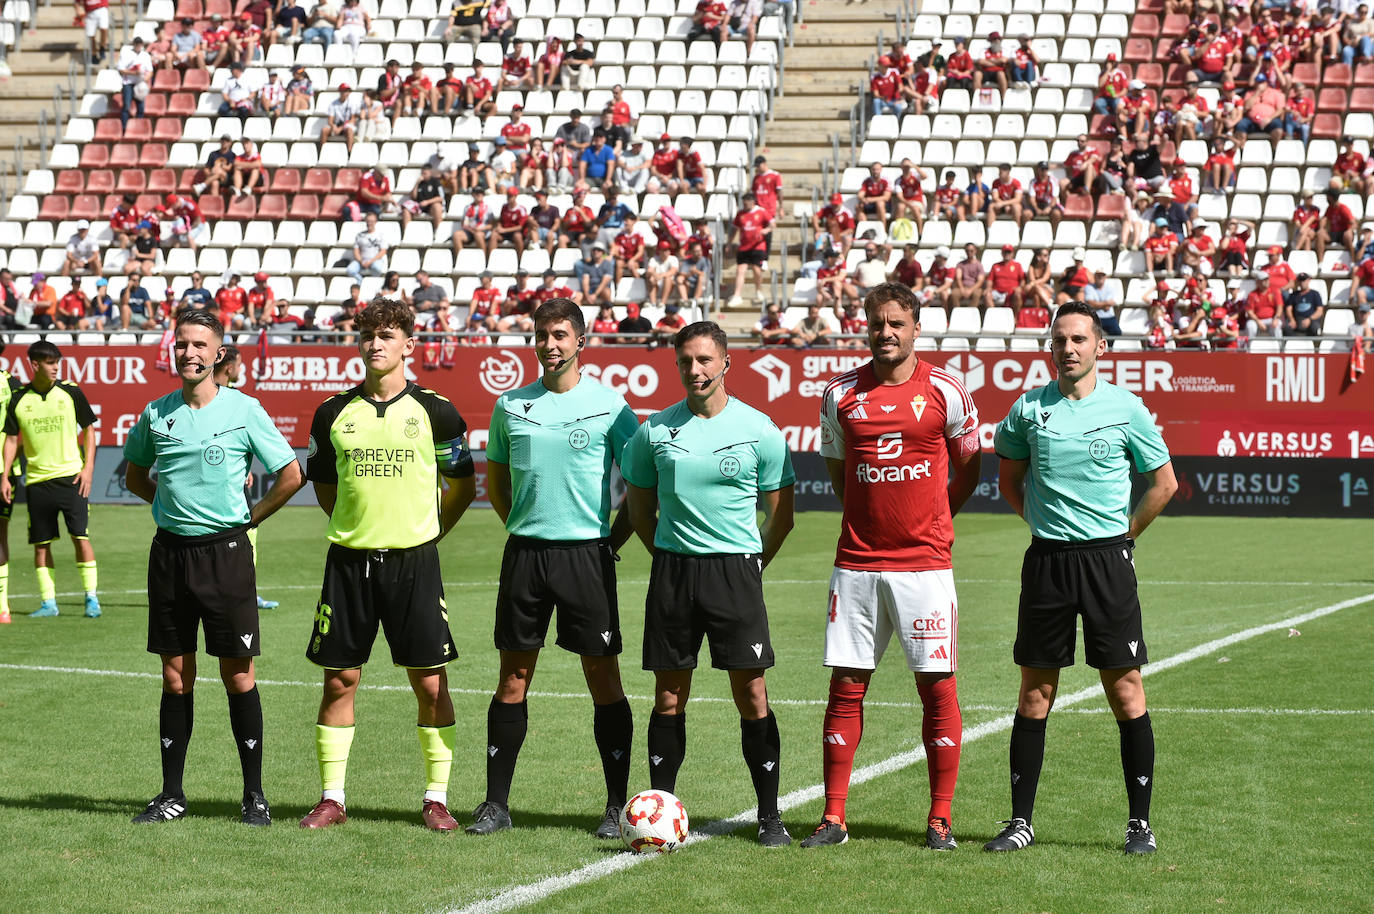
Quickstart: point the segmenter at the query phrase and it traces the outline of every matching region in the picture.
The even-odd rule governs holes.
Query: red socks
[[[962,719],[958,701],[955,676],[951,676],[928,684],[918,683],[918,691],[923,704],[923,740],[926,748],[931,795],[930,817],[951,821],[951,804],[957,780],[962,739]],[[829,756],[827,752],[827,798],[829,798]],[[829,715],[826,716],[826,732],[829,733]],[[833,692],[830,706],[834,706]]]
[[[844,683],[831,680],[830,693],[823,725],[823,761],[825,796],[824,816],[844,824],[845,809],[854,757],[862,735],[863,719],[863,700],[867,686],[860,683]]]

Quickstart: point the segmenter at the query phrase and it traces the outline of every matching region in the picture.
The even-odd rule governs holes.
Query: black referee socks
[[[626,698],[610,704],[594,706],[594,738],[600,755],[607,791],[607,803],[618,807],[625,806],[630,768],[633,722],[631,706]]]
[[[650,764],[650,783],[652,788],[674,793],[677,774],[685,757],[686,741],[685,712],[674,715],[663,715],[652,711],[648,728],[648,752]]]
[[[262,794],[263,719],[259,690],[255,686],[247,692],[227,695],[231,727],[239,754],[243,774],[244,790]]]
[[[758,814],[760,819],[778,816],[778,797],[780,778],[780,738],[775,715],[770,708],[766,717],[758,720],[740,719],[742,752],[752,779],[758,802]]]
[[[179,694],[162,692],[159,713],[159,731],[163,784],[162,793],[173,796],[183,795],[183,777],[188,745],[193,730],[193,693]]]
[[[1010,771],[1012,802],[1012,817],[1024,819],[1027,823],[1031,823],[1040,774],[1043,765],[1047,720],[1027,718],[1017,713],[1014,717],[1010,743]]]
[[[1155,756],[1155,745],[1150,717],[1147,711],[1138,718],[1125,721],[1117,720],[1120,736],[1120,750],[1131,818],[1148,820],[1150,816]]]
[[[488,709],[487,786],[486,801],[508,807],[508,800],[519,752],[526,736],[528,725],[528,702],[504,703],[493,697]]]

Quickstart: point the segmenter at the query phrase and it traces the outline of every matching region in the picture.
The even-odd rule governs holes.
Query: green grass
[[[61,597],[61,618],[25,619],[37,603],[18,512],[11,583],[15,622],[1,630],[0,689],[0,911],[439,911],[591,863],[619,850],[589,836],[602,804],[601,777],[591,736],[591,707],[583,686],[575,658],[553,648],[542,659],[512,801],[517,830],[489,839],[433,836],[417,824],[422,777],[411,695],[380,642],[365,675],[348,784],[350,823],[326,833],[302,833],[293,823],[319,796],[312,741],[319,673],[303,656],[323,562],[323,515],[290,508],[261,531],[260,590],[283,604],[263,617],[259,669],[266,720],[266,788],[278,824],[265,832],[238,825],[238,774],[222,690],[215,681],[201,682],[186,781],[193,817],[166,827],[133,828],[128,821],[158,789],[156,658],[145,653],[144,575],[151,520],[144,509],[95,508],[91,529],[101,568],[104,619],[84,620],[78,595]],[[1147,679],[1159,749],[1154,821],[1161,851],[1151,859],[1125,860],[1119,852],[1125,813],[1115,728],[1097,700],[1052,715],[1037,817],[1038,846],[1020,854],[992,856],[977,850],[1007,814],[1005,731],[966,745],[954,811],[960,851],[938,856],[918,848],[928,794],[923,762],[854,788],[849,811],[853,840],[839,850],[762,852],[747,829],[552,896],[541,907],[561,911],[629,907],[778,910],[829,904],[859,911],[1371,911],[1369,794],[1374,786],[1374,696],[1369,677],[1374,602],[1301,625],[1301,636],[1265,634]],[[1357,521],[1165,519],[1148,533],[1137,555],[1151,656],[1161,659],[1218,637],[1374,591],[1374,579],[1354,561],[1371,524]],[[768,675],[783,738],[783,792],[818,783],[826,674],[820,665],[824,602],[838,516],[806,514],[767,577],[777,667]],[[1009,655],[1024,527],[1009,517],[960,517],[956,564],[961,603],[960,688],[968,728],[1011,709],[1017,677]],[[449,669],[461,732],[449,797],[459,816],[483,797],[485,708],[497,672],[490,627],[502,533],[490,512],[473,512],[442,547],[452,629],[462,657]],[[753,806],[724,675],[703,668],[694,685],[688,756],[678,787],[697,826]],[[870,699],[904,706],[868,708],[860,767],[920,746],[915,690],[894,648],[875,677]],[[620,565],[627,682],[637,720],[633,789],[647,784],[642,740],[653,680],[637,668],[647,557],[635,546]],[[795,837],[809,832],[821,809],[815,801],[784,814]],[[69,551],[59,547],[58,591],[79,590]],[[1064,694],[1096,681],[1082,665],[1064,672]],[[1255,714],[1253,708],[1346,710],[1349,715]],[[214,661],[202,657],[201,677],[215,677]]]

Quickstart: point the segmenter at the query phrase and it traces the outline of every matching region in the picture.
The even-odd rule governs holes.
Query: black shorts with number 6
[[[408,549],[354,550],[335,544],[328,549],[323,587],[305,657],[325,669],[355,669],[367,663],[379,626],[384,630],[395,665],[415,669],[438,668],[458,658],[449,627],[436,544],[429,543]]]
[[[1124,536],[1077,542],[1062,542],[1034,538],[1023,562],[1014,659],[1019,666],[1050,669],[1073,666],[1077,616],[1082,615],[1086,663],[1096,669],[1128,669],[1148,662],[1132,554],[1134,544]]]
[[[532,651],[543,647],[553,611],[558,608],[556,645],[581,656],[611,656],[621,653],[614,552],[606,540],[559,542],[512,536],[507,541],[503,557],[495,617],[494,646],[504,651]]]
[[[762,561],[758,554],[686,555],[658,549],[654,554],[646,603],[643,668],[647,670],[683,670],[696,668],[703,636],[708,640],[713,666],[718,669],[766,669],[774,663],[761,581]]]

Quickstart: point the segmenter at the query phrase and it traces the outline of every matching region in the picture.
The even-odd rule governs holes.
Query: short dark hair
[[[1056,311],[1052,323],[1057,321],[1063,317],[1076,314],[1088,317],[1092,323],[1094,335],[1100,340],[1105,338],[1105,332],[1100,318],[1094,309],[1089,305],[1083,302],[1071,301],[1060,306]]]
[[[224,329],[223,325],[216,315],[209,310],[188,308],[178,312],[176,319],[176,326],[190,325],[201,326],[209,330],[217,337],[223,341],[224,335]]]
[[[914,292],[904,284],[896,282],[883,282],[872,288],[863,300],[863,308],[870,321],[877,307],[886,303],[895,303],[903,310],[912,311],[913,321],[920,321],[920,302]]]
[[[686,325],[674,335],[674,350],[679,351],[688,342],[694,339],[702,337],[709,337],[718,347],[722,353],[728,351],[728,338],[724,330],[715,321],[699,321]]]
[[[229,364],[242,358],[242,354],[236,345],[229,344],[223,345],[224,354],[219,363],[222,364]]]
[[[580,338],[585,336],[586,332],[585,318],[580,307],[568,298],[552,298],[540,305],[533,313],[533,320],[536,330],[541,326],[561,321],[567,321],[572,325],[575,335]]]
[[[355,322],[355,326],[359,333],[374,332],[383,328],[392,328],[400,330],[407,337],[414,336],[415,316],[412,308],[399,300],[379,297],[374,299],[364,308],[360,310]]]
[[[60,348],[47,340],[40,340],[33,343],[28,347],[27,354],[28,358],[34,362],[57,360],[61,358]]]

